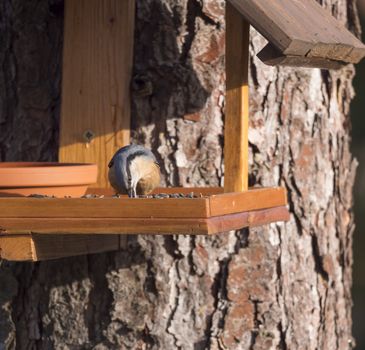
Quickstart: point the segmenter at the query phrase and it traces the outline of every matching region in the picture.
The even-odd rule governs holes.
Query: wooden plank
[[[324,58],[311,57],[303,56],[286,56],[276,49],[270,44],[268,44],[257,54],[258,58],[263,62],[268,65],[275,66],[279,65],[295,67],[317,68],[326,69],[333,69],[337,70],[343,67],[345,63],[338,61],[331,60]]]
[[[36,261],[54,259],[79,255],[119,250],[119,235],[98,236],[92,235],[52,235],[52,236],[28,234],[28,235],[2,235],[0,237],[0,258],[12,261]]]
[[[207,219],[201,218],[121,218],[119,219],[113,218],[20,218],[0,218],[0,226],[7,235],[18,235],[35,233],[56,236],[60,234],[81,234],[81,235],[93,233],[95,235],[123,234],[208,234],[207,222]]]
[[[98,185],[104,187],[110,186],[107,179],[107,163],[117,149],[129,143],[130,115],[130,98],[129,87],[131,78],[132,66],[135,0],[76,0],[66,0],[65,5],[64,44],[62,89],[61,122],[59,159],[63,162],[78,162],[97,163],[99,167]],[[86,136],[90,136],[92,140],[88,144]]]
[[[116,251],[120,249],[119,239],[119,235],[106,235],[102,236],[92,235],[58,235],[60,234],[49,236],[32,234],[33,250],[33,261],[37,261],[55,259],[80,255],[100,253],[111,251]]]
[[[358,63],[365,55],[365,46],[337,20],[333,17],[329,11],[321,6],[314,0],[238,0],[229,0],[238,10],[262,35],[286,56],[302,56],[324,58],[332,60],[337,60],[349,63]]]
[[[126,240],[122,238],[122,242],[117,241],[120,234],[126,235],[133,234],[172,234],[203,235],[219,233],[251,226],[256,226],[272,222],[288,220],[289,216],[288,209],[284,206],[218,216],[207,219],[190,219],[186,218],[166,219],[133,219],[129,218],[119,219],[56,219],[34,218],[30,219],[12,218],[0,218],[0,226],[6,228],[5,235],[0,237],[24,237],[24,235],[32,235],[38,239],[40,243],[37,247],[44,247],[40,255],[38,248],[38,256],[45,257],[47,249],[53,257],[58,252],[62,253],[62,246],[67,249],[64,254],[75,255],[75,252],[95,253],[99,243],[101,251],[110,247],[116,249],[115,245],[126,247]],[[41,236],[56,237],[54,241],[40,240]],[[89,237],[84,240],[76,240],[77,235]],[[116,237],[115,241],[111,240],[112,234]],[[102,237],[108,238],[104,244]],[[95,243],[91,238],[95,236]],[[66,238],[70,236],[70,241]],[[89,236],[91,231],[93,235]],[[96,237],[100,238],[99,242]]]
[[[247,227],[252,227],[259,226],[275,222],[285,221],[289,221],[289,212],[286,206],[277,207],[261,210],[239,213],[216,217],[208,218],[208,230],[209,234],[215,234],[232,230],[238,230]]]
[[[278,187],[274,188],[260,188],[254,189],[240,193],[228,193],[209,197],[211,216],[217,216],[249,211],[256,210],[265,209],[273,207],[284,206],[287,204],[286,192],[285,188]]]
[[[5,260],[16,261],[33,261],[33,250],[31,236],[29,235],[24,235],[10,236],[0,235],[0,258]]]
[[[248,189],[248,124],[249,102],[248,74],[249,54],[249,23],[243,20],[242,16],[228,1],[226,4],[226,100],[224,146],[224,163],[225,167],[224,182],[224,188],[225,192],[234,192],[243,191]]]
[[[55,218],[122,218],[129,217],[133,218],[152,217],[159,218],[163,217],[198,218],[209,217],[209,202],[208,198],[180,199],[174,199],[170,198],[162,199],[106,198],[85,199],[75,198],[0,198],[0,217],[5,218],[17,217],[30,218],[34,217]]]

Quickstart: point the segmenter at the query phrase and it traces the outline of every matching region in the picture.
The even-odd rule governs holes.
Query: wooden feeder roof
[[[358,63],[365,55],[365,45],[358,39],[337,20],[333,17],[329,11],[322,7],[314,0],[229,0],[232,4],[243,16],[253,26],[270,42],[258,55],[263,62],[270,65],[275,65],[279,64],[293,66],[300,66],[324,68],[338,68],[347,63]]]

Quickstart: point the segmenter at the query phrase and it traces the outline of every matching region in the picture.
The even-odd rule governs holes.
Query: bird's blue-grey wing
[[[115,154],[109,164],[109,180],[113,188],[114,188],[120,193],[126,193],[127,191],[127,183],[128,179],[125,178],[125,172],[123,168],[124,166],[123,156],[120,155],[122,154]]]

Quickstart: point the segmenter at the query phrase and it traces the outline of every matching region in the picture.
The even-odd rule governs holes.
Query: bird
[[[109,169],[108,174],[109,181],[111,185],[118,194],[127,194],[131,198],[135,198],[139,195],[146,195],[152,192],[160,183],[160,168],[154,155],[150,150],[140,145],[130,144],[119,149],[113,156],[108,165]]]

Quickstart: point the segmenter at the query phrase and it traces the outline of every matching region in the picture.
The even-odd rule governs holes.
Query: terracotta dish
[[[61,197],[69,196],[74,197],[79,197],[85,194],[88,186],[97,182],[97,164],[62,163],[42,162],[0,162],[0,197],[28,196],[34,194]]]

